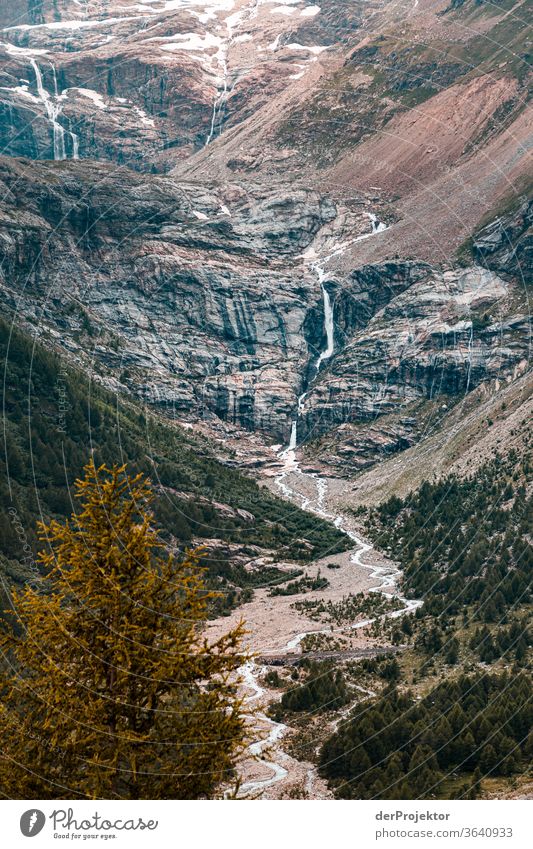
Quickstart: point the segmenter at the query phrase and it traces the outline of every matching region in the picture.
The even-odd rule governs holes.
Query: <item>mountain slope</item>
[[[401,450],[419,440],[427,412],[458,403],[476,387],[519,378],[528,368],[530,326],[527,289],[517,275],[516,254],[494,244],[488,269],[468,264],[451,269],[399,259],[343,271],[334,264],[347,245],[386,240],[389,232],[364,202],[353,212],[309,188],[264,188],[256,184],[229,184],[208,188],[166,177],[147,177],[95,163],[44,163],[30,167],[6,158],[0,164],[5,196],[2,218],[0,296],[8,308],[25,317],[110,383],[189,421],[217,417],[245,430],[263,432],[270,441],[287,443],[296,417],[300,441],[333,432],[348,445],[353,427],[376,425],[375,445],[366,451],[371,462],[380,454],[382,439],[392,433],[391,450]],[[520,243],[520,263],[527,263],[529,214],[525,206],[518,220],[501,224],[512,245]],[[355,448],[354,471],[368,462]],[[325,297],[331,311],[329,328]]]
[[[342,2],[344,17],[330,14],[315,34],[319,41],[299,41],[300,37],[313,36],[312,21],[321,7],[294,0],[283,6],[263,0],[153,0],[148,4],[133,5],[122,0],[108,0],[81,4],[72,0],[33,2],[19,1],[0,8],[0,54],[3,58],[2,105],[0,145],[12,155],[25,155],[34,158],[95,158],[125,163],[141,170],[167,171],[173,164],[213,141],[226,127],[238,124],[303,77],[344,28],[357,25],[366,4]]]
[[[3,409],[2,484],[0,490],[0,557],[3,574],[16,581],[31,579],[36,569],[34,560],[38,546],[36,520],[69,516],[74,508],[70,488],[92,455],[97,464],[128,463],[129,469],[149,475],[156,490],[155,514],[166,542],[182,551],[185,546],[204,545],[208,556],[205,562],[213,585],[224,590],[225,603],[230,607],[242,589],[290,578],[299,563],[348,547],[348,539],[330,524],[280,500],[228,465],[217,460],[208,441],[202,443],[179,427],[121,399],[78,370],[32,338],[0,320],[0,343],[3,363]]]
[[[168,547],[204,546],[210,586],[222,591],[205,634],[212,638],[244,616],[252,649],[271,669],[245,668],[244,681],[261,707],[254,750],[270,756],[251,767],[242,795],[441,798],[520,792],[532,740],[526,741],[530,687],[520,671],[530,660],[531,460],[531,217],[528,0],[398,0],[286,0],[93,0],[0,0],[0,305],[13,324],[1,323],[5,481],[0,488],[0,571],[8,583],[35,579],[36,518],[70,513],[70,484],[93,451],[98,462],[123,462],[150,475],[156,487],[155,514]],[[518,704],[516,723],[497,701],[507,692]],[[398,736],[389,722],[407,716]]]

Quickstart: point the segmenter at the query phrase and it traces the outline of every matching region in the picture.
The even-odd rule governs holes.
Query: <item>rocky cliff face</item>
[[[347,422],[374,422],[382,416],[393,414],[422,400],[440,398],[442,402],[454,403],[483,381],[518,378],[528,366],[527,341],[530,323],[526,314],[506,317],[510,288],[495,274],[478,268],[440,273],[433,268],[407,266],[394,268],[395,281],[404,276],[404,291],[395,296],[390,290],[380,294],[390,300],[386,306],[373,310],[371,305],[363,318],[358,291],[362,285],[368,287],[361,300],[372,303],[372,286],[387,290],[387,277],[392,272],[389,267],[373,266],[357,271],[355,322],[346,332],[344,344],[327,371],[319,378],[306,399],[303,419],[308,433],[315,437]],[[350,284],[338,294],[342,303],[351,297]]]
[[[479,267],[443,272],[423,263],[394,261],[343,272],[324,269],[346,239],[374,238],[375,222],[367,212],[350,213],[312,190],[226,185],[215,191],[161,177],[144,178],[127,171],[80,163],[31,167],[3,160],[1,174],[4,205],[1,223],[1,293],[4,303],[78,358],[82,357],[107,382],[190,420],[213,415],[245,429],[261,431],[273,441],[287,441],[301,394],[298,439],[311,439],[341,426],[371,422],[377,451],[384,437],[378,422],[396,414],[404,418],[391,443],[395,451],[417,439],[418,419],[408,411],[417,402],[439,398],[451,403],[484,381],[517,379],[527,366],[528,322],[514,298],[514,283]],[[333,349],[329,358],[319,358],[328,342],[323,286],[333,307]]]
[[[327,439],[341,464],[353,471],[414,443],[429,421],[482,385],[489,391],[520,378],[528,366],[528,308],[524,282],[531,265],[530,206],[521,201],[477,227],[481,213],[501,204],[501,186],[522,186],[525,75],[518,59],[523,38],[506,16],[485,17],[485,9],[434,7],[328,0],[318,5],[292,0],[281,7],[267,0],[159,0],[133,5],[127,0],[20,0],[0,2],[0,147],[11,156],[54,162],[0,159],[0,298],[19,319],[96,371],[104,382],[190,421],[224,422],[286,444],[296,422],[298,439],[321,449]],[[496,35],[507,25],[515,59],[486,56],[485,31]],[[462,233],[472,237],[460,264],[454,254]],[[447,60],[436,59],[432,39],[449,46]],[[466,61],[479,50],[481,72]]]
[[[334,204],[310,191],[279,192],[253,197],[240,189],[228,187],[219,195],[153,177],[148,183],[124,172],[121,180],[113,170],[94,166],[63,167],[51,173],[45,166],[28,171],[4,161],[2,179],[7,198],[16,185],[19,205],[8,203],[2,219],[2,290],[8,303],[74,353],[84,351],[102,369],[151,402],[171,407],[194,417],[208,410],[248,428],[258,428],[284,437],[309,355],[309,311],[315,306],[317,336],[321,336],[320,291],[313,276],[300,269],[296,276],[287,271],[323,227],[335,217]]]
[[[165,170],[166,150],[201,145],[209,133],[213,100],[215,96],[217,61],[211,54],[204,65],[187,50],[180,51],[178,58],[166,47],[173,44],[166,33],[172,31],[187,45],[187,28],[183,13],[161,20],[161,35],[150,38],[144,35],[152,16],[119,4],[104,11],[93,4],[85,8],[65,2],[53,19],[48,11],[40,23],[24,24],[14,23],[0,33],[3,72],[2,77],[1,145],[11,155],[42,159],[87,158],[110,160],[146,170]],[[65,145],[54,152],[54,136],[65,136]],[[202,39],[196,22],[190,38]]]
[[[528,151],[531,123],[527,28],[522,25],[528,10],[526,0],[516,0],[503,11],[472,0],[454,8],[445,0],[381,4],[368,5],[358,27],[342,42],[320,55],[321,75],[308,74],[291,90],[221,137],[211,151],[198,151],[187,163],[187,175],[200,179],[229,176],[292,175],[326,187],[344,200],[366,192],[394,205],[393,224],[386,240],[367,240],[345,255],[353,266],[377,263],[396,255],[437,263],[450,262],[459,246],[476,230],[480,223],[496,217],[501,206],[527,189]],[[317,28],[328,13],[324,9],[311,22]],[[186,173],[178,162],[177,173]]]
[[[486,267],[509,275],[513,275],[525,283],[533,279],[533,202],[525,199],[520,202],[514,204],[516,208],[506,214],[499,216],[477,232],[472,241],[472,255],[478,263]]]
[[[0,7],[0,60],[1,64],[0,145],[10,155],[41,159],[90,158],[125,163],[140,170],[165,171],[218,137],[224,128],[234,127],[305,76],[327,49],[337,42],[339,30],[356,27],[365,4],[343,2],[344,16],[335,15],[330,1],[318,27],[311,24],[322,8],[296,0],[282,7],[263,0],[190,0],[153,0],[148,4],[133,4],[119,0],[100,0],[83,4],[73,0],[18,0]],[[58,146],[56,136],[65,137]]]

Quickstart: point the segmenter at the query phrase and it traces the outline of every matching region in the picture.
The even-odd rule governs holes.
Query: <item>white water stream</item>
[[[334,314],[330,296],[324,284],[326,273],[322,266],[316,265],[314,267],[318,276],[318,279],[321,286],[324,306],[324,327],[327,343],[325,350],[320,355],[316,365],[317,372],[321,370],[322,363],[331,358],[334,352]],[[300,400],[298,406],[300,407]]]
[[[44,86],[42,72],[35,58],[31,56],[29,60],[35,75],[38,96],[43,106],[47,117],[52,127],[53,133],[53,148],[54,160],[61,161],[67,159],[65,139],[66,135],[70,135],[72,151],[72,159],[79,160],[79,139],[77,135],[70,131],[65,130],[59,122],[58,119],[61,114],[65,95],[60,95],[58,90],[56,70],[54,65],[50,62],[53,76],[54,90],[52,96]]]
[[[222,83],[217,86],[217,91],[213,105],[211,124],[209,133],[205,143],[206,148],[211,143],[220,127],[223,110],[225,106],[228,94],[229,82],[228,54],[233,38],[233,32],[227,20],[226,22],[227,30],[227,37],[225,41],[219,49],[217,56],[218,61],[221,72],[219,79]]]
[[[397,588],[401,570],[393,565],[382,566],[365,563],[362,558],[373,548],[348,527],[345,517],[327,512],[325,506],[328,489],[327,481],[316,474],[306,473],[300,468],[296,455],[298,432],[298,419],[304,411],[307,391],[298,397],[296,420],[292,421],[289,445],[277,455],[283,462],[282,472],[276,479],[276,484],[285,497],[300,500],[300,507],[331,521],[353,541],[356,547],[349,558],[354,565],[370,570],[370,577],[380,581],[366,591],[399,599],[404,606],[398,610],[393,611],[346,626],[339,627],[338,631],[354,630],[366,627],[378,620],[398,618],[420,606],[423,601],[407,599],[400,595]],[[322,291],[324,307],[324,328],[326,340],[326,347],[319,357],[315,367],[318,374],[324,362],[334,355],[334,309],[325,285],[326,273],[322,264],[315,263],[311,267],[317,275]],[[248,782],[240,789],[244,794],[257,793],[286,778],[287,770],[275,761],[264,761],[273,772],[267,779]],[[263,751],[281,738],[286,730],[286,726],[271,720],[262,712],[258,717],[270,727],[268,736],[251,747],[250,752],[255,755],[261,755]],[[386,230],[387,226],[372,213],[367,213],[372,225],[371,233],[360,236],[338,248],[322,260],[324,264],[355,242]],[[257,683],[257,676],[262,672],[249,663],[241,670],[246,685],[252,689],[254,694],[247,701],[260,698],[265,692]],[[287,480],[293,474],[312,481],[316,492],[316,498],[305,495],[292,488]],[[330,628],[299,633],[284,646],[287,651],[294,651],[308,634],[324,633],[330,635],[335,632]],[[315,772],[312,768],[308,773],[306,785],[308,791],[312,789]],[[359,687],[369,697],[376,694]]]
[[[228,61],[230,49],[235,42],[236,34],[244,23],[255,16],[263,0],[251,0],[250,4],[244,10],[235,12],[225,19],[226,35],[216,55],[219,72],[217,83],[217,90],[213,104],[210,130],[205,143],[205,148],[221,133],[223,114],[230,92],[230,74]]]
[[[256,714],[254,718],[266,723],[270,730],[267,737],[252,744],[249,749],[251,755],[255,757],[261,756],[264,750],[276,743],[283,735],[288,727],[283,724],[278,723],[268,718],[264,712]],[[272,771],[272,775],[265,779],[252,780],[242,785],[240,792],[245,795],[255,794],[284,779],[287,775],[287,770],[274,761],[264,761],[263,765]],[[248,663],[241,670],[241,674],[246,686],[252,690],[253,694],[246,699],[246,704],[261,698],[265,692],[257,682],[257,676],[264,670],[260,669],[256,670],[252,663]]]

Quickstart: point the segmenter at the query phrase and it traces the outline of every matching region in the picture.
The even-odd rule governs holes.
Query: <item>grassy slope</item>
[[[533,411],[533,376],[529,372],[520,379],[492,394],[490,389],[482,385],[471,393],[442,417],[437,417],[438,426],[434,427],[429,420],[425,439],[402,453],[384,461],[376,468],[358,476],[350,505],[378,504],[393,495],[403,497],[420,486],[423,480],[437,478],[453,472],[463,475],[475,471],[484,462],[493,458],[498,451],[514,448],[520,455],[532,445],[529,422]]]

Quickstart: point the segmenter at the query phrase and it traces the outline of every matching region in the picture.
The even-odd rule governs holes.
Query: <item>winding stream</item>
[[[283,469],[274,482],[284,496],[292,500],[299,500],[300,507],[332,522],[354,542],[355,547],[349,558],[354,565],[370,570],[370,577],[379,580],[367,592],[380,593],[389,598],[393,596],[402,602],[402,608],[348,625],[339,627],[337,632],[364,628],[379,620],[398,618],[420,606],[423,601],[406,599],[399,593],[398,586],[401,570],[393,565],[382,566],[365,563],[363,559],[372,547],[349,528],[345,516],[328,513],[325,506],[328,492],[327,480],[314,473],[306,473],[300,467],[296,454],[298,439],[298,420],[304,411],[307,391],[298,398],[296,419],[292,423],[289,445],[277,455],[283,462]],[[324,307],[324,328],[327,347],[320,353],[316,366],[317,373],[321,370],[323,363],[332,357],[335,349],[334,328],[334,309],[325,285],[326,273],[323,266],[353,243],[384,231],[388,228],[372,213],[366,213],[371,223],[372,231],[338,247],[319,263],[315,263],[310,267],[317,276],[322,292]],[[251,781],[242,786],[241,791],[244,795],[257,794],[287,777],[287,770],[272,759],[262,763],[273,772],[266,779]],[[269,727],[268,736],[250,746],[250,754],[262,756],[263,751],[281,739],[288,727],[270,719],[264,712],[257,717]],[[258,683],[258,676],[264,671],[248,663],[241,671],[246,686],[253,691],[247,702],[261,698],[265,692]],[[331,634],[336,632],[330,627],[296,634],[285,646],[286,651],[296,650],[308,634]],[[317,497],[311,497],[298,490],[297,484],[299,480],[312,483]],[[315,770],[309,770],[305,787],[312,788]],[[376,695],[371,691],[359,688],[370,697]]]
[[[257,757],[262,755],[263,751],[278,741],[283,735],[287,729],[286,725],[271,720],[264,712],[255,714],[255,718],[266,723],[270,730],[267,737],[252,744],[249,749],[251,755]],[[264,766],[272,770],[272,775],[265,779],[252,780],[242,785],[241,792],[246,795],[255,794],[284,779],[288,774],[286,769],[274,761],[263,761]],[[261,698],[265,692],[258,683],[257,678],[264,670],[256,668],[253,663],[248,663],[242,668],[241,673],[244,684],[252,690],[252,695],[247,697],[246,702],[248,704]]]

